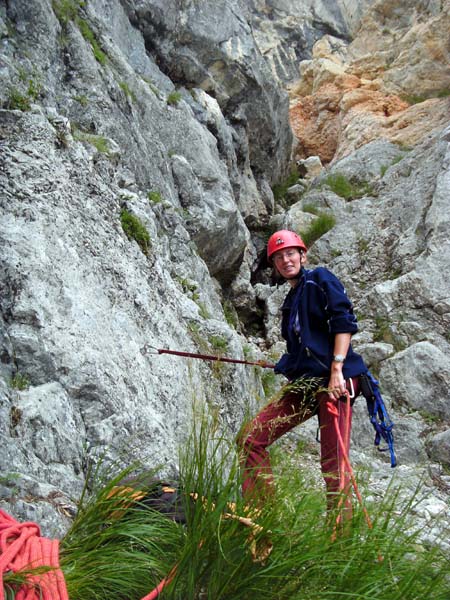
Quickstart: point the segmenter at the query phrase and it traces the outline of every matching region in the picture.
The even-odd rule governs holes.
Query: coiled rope
[[[27,570],[35,571],[27,575],[26,581],[15,594],[15,600],[69,600],[64,577],[59,565],[59,541],[41,537],[39,526],[35,523],[29,522],[20,523],[0,508],[0,600],[5,600],[4,581],[4,574],[10,572],[14,573]],[[43,572],[36,573],[41,567]]]

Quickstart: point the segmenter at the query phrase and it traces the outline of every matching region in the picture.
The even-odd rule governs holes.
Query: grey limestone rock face
[[[241,0],[206,2],[188,2],[182,11],[176,1],[147,0],[143,2],[123,1],[131,22],[142,31],[145,42],[163,71],[175,82],[181,85],[201,88],[216,99],[228,122],[244,128],[248,142],[250,165],[267,174],[271,183],[284,174],[286,161],[289,157],[292,137],[288,122],[286,95],[275,82],[255,42],[249,20],[250,16],[245,2]]]
[[[247,236],[243,218],[265,218],[274,204],[269,184],[284,174],[290,154],[292,137],[289,125],[287,96],[272,79],[254,43],[244,14],[238,18],[231,9],[225,9],[229,19],[220,19],[223,32],[206,26],[207,19],[218,20],[220,6],[213,3],[192,3],[183,14],[176,5],[161,7],[141,3],[138,8],[126,5],[127,13],[118,2],[91,2],[79,11],[78,21],[59,22],[53,12],[42,8],[37,0],[30,4],[28,13],[21,3],[12,3],[5,14],[20,31],[34,28],[29,16],[36,13],[46,26],[47,43],[43,45],[37,35],[25,40],[29,51],[19,63],[13,57],[20,53],[21,36],[8,38],[4,43],[3,99],[5,104],[12,104],[7,94],[17,93],[28,102],[27,94],[31,85],[48,110],[54,122],[62,117],[70,121],[74,137],[107,144],[109,158],[121,156],[117,171],[130,171],[139,189],[157,192],[166,200],[179,207],[178,191],[170,159],[177,154],[184,158],[192,178],[198,181],[200,196],[218,225],[211,237],[197,214],[192,215],[191,224],[200,249],[205,242],[204,258],[211,259],[210,245],[228,241],[231,228],[236,236],[236,250],[224,243],[220,253],[228,271],[234,271],[242,257],[244,243]],[[200,75],[177,80],[175,69],[181,66],[180,54],[188,51],[202,62],[216,52],[217,36],[223,36],[222,49],[217,50],[224,59],[225,73],[237,72],[240,87],[236,88],[227,80],[221,83],[229,92],[229,100],[222,104],[200,89],[202,82]],[[80,22],[86,23],[99,44],[94,50],[80,32]],[[146,30],[161,26],[164,32],[159,49],[155,33],[150,44],[146,42]],[[186,39],[179,39],[179,30],[169,33],[175,13],[179,27],[186,27]],[[195,193],[184,184],[184,203],[191,202],[187,192]],[[242,46],[235,47],[226,40],[241,40]],[[221,276],[216,265],[210,264],[213,274]],[[65,46],[58,46],[62,32]],[[163,27],[159,19],[169,19]],[[214,80],[220,82],[222,77],[218,73]],[[67,137],[61,131],[61,144]]]
[[[330,34],[338,38],[348,40],[357,30],[365,11],[375,1],[367,0],[356,2],[352,0],[338,0],[334,2],[329,2],[322,0],[309,0],[301,2],[294,0],[247,0],[252,12],[252,21],[256,40],[259,48],[266,58],[274,76],[284,83],[291,83],[299,78],[299,62],[311,57],[311,49],[315,42],[323,36]]]
[[[245,402],[252,402],[260,392],[260,382],[254,372],[241,367],[214,372],[208,364],[141,353],[145,345],[196,351],[198,343],[214,354],[213,341],[220,338],[233,356],[242,356],[242,342],[235,330],[225,322],[219,292],[187,229],[179,209],[167,201],[153,203],[142,193],[131,193],[116,185],[110,158],[98,157],[90,146],[71,139],[62,149],[58,144],[58,131],[42,113],[2,112],[0,118],[3,137],[2,168],[1,268],[2,360],[7,384],[17,373],[28,380],[28,391],[6,387],[0,403],[5,416],[1,453],[2,473],[11,471],[11,484],[2,494],[6,506],[13,502],[24,519],[30,514],[29,505],[16,503],[13,497],[38,496],[44,504],[57,491],[66,503],[80,492],[84,480],[87,456],[107,454],[109,460],[120,460],[126,447],[126,462],[140,458],[168,473],[175,473],[177,450],[189,429],[193,400],[215,405],[231,431],[236,431],[242,418]],[[124,205],[143,222],[151,237],[147,254],[123,232],[120,217]],[[53,517],[45,523],[56,526],[59,512],[48,507]]]
[[[411,345],[407,349],[384,361],[380,374],[385,384],[391,390],[392,402],[400,404],[404,404],[427,415],[450,421],[450,363],[447,354],[431,343],[425,341]]]
[[[93,0],[78,9],[76,17],[65,19],[43,0],[11,0],[0,5],[0,189],[0,503],[19,518],[39,520],[45,533],[62,532],[85,480],[89,461],[104,457],[123,466],[137,458],[168,475],[177,473],[177,450],[185,444],[195,403],[210,407],[234,436],[248,410],[253,413],[263,392],[260,373],[240,365],[214,369],[210,363],[145,352],[146,345],[214,354],[226,348],[227,355],[242,359],[249,350],[258,357],[268,349],[281,354],[278,310],[287,289],[271,285],[263,263],[266,227],[308,229],[317,218],[307,207],[332,213],[337,223],[309,249],[310,265],[325,264],[345,282],[363,328],[354,343],[382,380],[382,388],[396,421],[401,476],[408,477],[416,464],[447,460],[445,434],[449,416],[449,222],[450,157],[448,129],[410,151],[384,141],[372,142],[291,191],[291,208],[276,206],[270,186],[287,172],[291,149],[287,96],[278,83],[287,80],[298,56],[325,30],[345,38],[356,26],[364,3],[286,2],[163,2],[159,0]],[[357,460],[376,464],[374,489],[383,490],[385,462],[366,458],[373,440],[366,416],[358,413],[354,435]],[[346,201],[325,183],[328,174],[339,173],[357,183],[369,184],[363,195]],[[128,214],[138,219],[145,238],[125,231],[122,221]],[[243,322],[232,326],[224,308],[230,298]],[[285,73],[275,63],[284,53]],[[295,31],[300,45],[289,49]],[[244,328],[257,323],[256,334]],[[439,432],[428,424],[438,420]],[[441,509],[425,506],[422,513]]]

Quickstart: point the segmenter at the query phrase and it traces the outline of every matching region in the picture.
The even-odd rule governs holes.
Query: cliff
[[[0,6],[1,63],[0,74],[1,198],[0,319],[1,369],[0,431],[1,501],[17,517],[38,520],[50,534],[63,532],[69,520],[65,511],[85,484],[87,459],[97,455],[126,464],[138,459],[176,477],[178,448],[189,430],[195,403],[207,404],[235,435],[245,415],[266,395],[268,378],[259,368],[214,364],[144,352],[145,345],[256,359],[280,354],[277,310],[285,290],[273,286],[263,258],[267,232],[284,225],[307,230],[321,212],[332,213],[336,224],[311,246],[310,263],[327,265],[343,279],[355,303],[362,330],[354,342],[381,379],[387,400],[392,402],[402,474],[406,484],[425,470],[432,502],[419,508],[423,519],[445,513],[448,478],[440,465],[450,465],[449,280],[448,208],[450,200],[449,99],[438,95],[449,86],[448,53],[442,34],[448,25],[448,7],[438,2],[416,2],[413,16],[394,2],[356,3],[307,3],[243,1],[76,0],[11,0]],[[371,454],[372,434],[362,401],[356,412],[355,461],[374,467],[373,492],[382,494],[390,474],[388,464]],[[303,179],[282,198],[271,191],[291,173],[293,155],[299,160],[316,154],[331,165],[316,177]],[[334,176],[344,177],[353,187],[345,199],[332,184]],[[429,98],[411,106],[402,94],[424,94]]]

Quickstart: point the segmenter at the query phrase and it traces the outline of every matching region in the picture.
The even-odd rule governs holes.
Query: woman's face
[[[300,270],[306,259],[304,253],[299,251],[297,248],[288,248],[288,249],[276,251],[273,255],[273,264],[281,276],[288,280],[297,278],[300,272]]]

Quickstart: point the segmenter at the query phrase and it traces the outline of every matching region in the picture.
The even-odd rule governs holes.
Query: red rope
[[[331,401],[327,401],[327,409],[333,417],[336,433],[343,458],[342,465],[340,465],[340,477],[339,488],[342,494],[338,505],[338,514],[333,532],[332,539],[336,539],[337,529],[342,519],[342,515],[339,509],[341,508],[344,501],[345,479],[345,467],[346,467],[356,496],[364,514],[369,529],[373,529],[373,525],[368,512],[363,503],[362,497],[357,484],[347,451],[350,432],[350,395],[346,389],[346,399],[347,411],[345,429],[345,437],[347,444],[346,446],[339,428],[339,410],[337,402]],[[383,559],[379,553],[378,559],[381,563]]]
[[[339,524],[342,520],[342,514],[341,509],[348,497],[348,490],[346,490],[348,480],[346,476],[346,470],[347,464],[345,458],[347,454],[346,450],[349,446],[350,430],[350,396],[348,392],[346,392],[346,407],[344,433],[344,437],[341,436],[339,424],[340,409],[342,405],[340,402],[329,400],[327,402],[327,410],[333,417],[333,421],[338,438],[338,442],[342,456],[342,460],[339,460],[339,488],[340,496],[337,508],[338,513],[332,537],[333,541],[336,537]]]
[[[176,573],[178,565],[175,565],[170,572],[167,577],[161,580],[161,581],[151,592],[140,600],[155,600],[159,595],[165,586],[169,584],[173,579]]]
[[[36,523],[30,522],[20,523],[0,508],[0,600],[4,600],[4,574],[10,571],[14,573],[26,570],[32,570],[42,567],[46,567],[50,569],[43,573],[28,575],[26,583],[22,585],[15,595],[15,600],[69,600],[63,573],[59,566],[59,541],[45,538],[40,536],[40,528]]]

